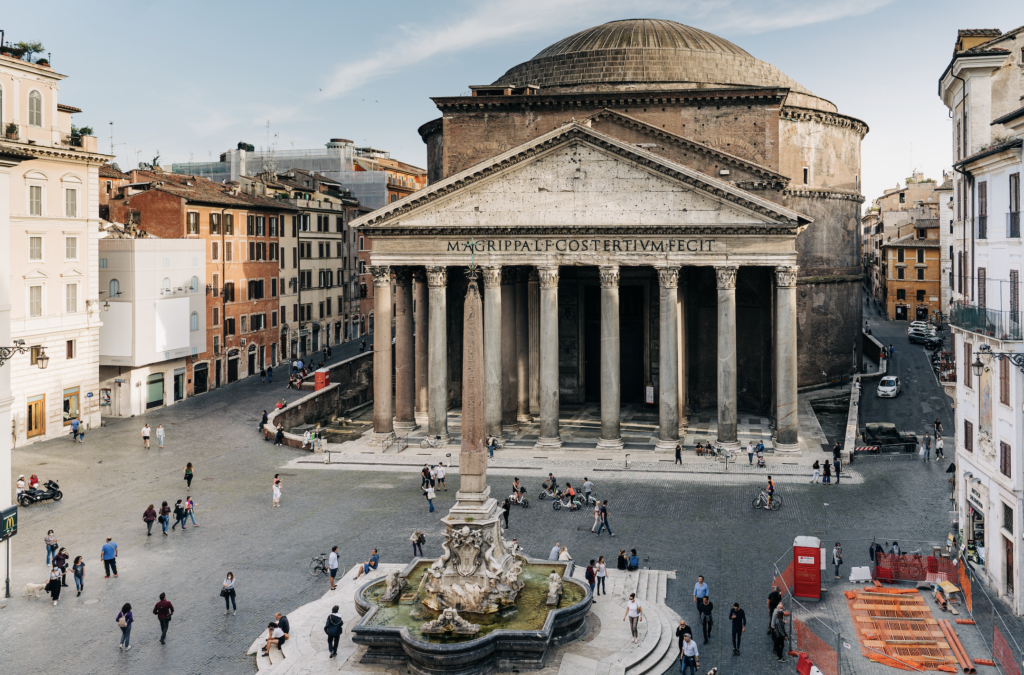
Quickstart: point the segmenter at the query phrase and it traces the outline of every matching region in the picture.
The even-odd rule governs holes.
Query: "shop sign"
[[[977,485],[969,484],[969,491],[967,497],[968,499],[974,507],[984,513],[987,511],[987,493],[987,489]]]

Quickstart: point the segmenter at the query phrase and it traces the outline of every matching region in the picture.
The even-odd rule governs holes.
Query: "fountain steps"
[[[625,599],[632,592],[636,592],[643,609],[647,630],[640,643],[622,662],[625,675],[662,675],[675,667],[677,660],[675,630],[680,618],[665,603],[667,588],[667,580],[670,575],[674,578],[674,572],[642,569],[636,574],[635,585],[630,584],[626,587],[637,589],[625,591]]]

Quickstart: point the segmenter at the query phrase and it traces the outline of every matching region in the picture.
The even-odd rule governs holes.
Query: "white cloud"
[[[655,16],[715,30],[743,34],[760,33],[866,14],[895,0],[863,0],[857,3],[846,0],[730,0],[713,2],[709,0],[670,1],[664,0],[642,0],[632,3],[625,14],[620,0],[519,0],[478,3],[468,16],[452,24],[424,28],[402,27],[403,34],[386,41],[394,46],[363,59],[338,66],[322,89],[321,98],[333,99],[389,74],[439,55],[456,53],[479,46],[534,34],[565,33],[569,30],[580,30],[616,17]],[[581,17],[590,17],[582,24]]]

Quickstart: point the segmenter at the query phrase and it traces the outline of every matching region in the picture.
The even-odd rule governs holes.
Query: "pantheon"
[[[621,449],[620,412],[626,405],[652,405],[657,409],[658,449],[674,448],[691,414],[717,410],[717,443],[737,448],[737,421],[742,410],[773,419],[775,452],[798,450],[797,388],[853,371],[860,358],[861,295],[860,204],[860,146],[868,126],[726,39],[672,21],[641,19],[614,21],[569,36],[509,70],[491,85],[471,86],[469,95],[433,97],[441,116],[418,129],[428,149],[428,187],[352,222],[371,239],[377,326],[395,312],[394,349],[384,338],[375,340],[374,443],[425,426],[424,432],[448,440],[448,411],[461,407],[462,305],[467,267],[479,267],[484,289],[484,414],[487,433],[502,436],[534,423],[538,448],[560,447],[559,404],[600,404],[600,435],[595,447]]]

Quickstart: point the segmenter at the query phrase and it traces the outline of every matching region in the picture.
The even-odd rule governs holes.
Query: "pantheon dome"
[[[765,87],[791,89],[787,104],[836,113],[834,104],[818,97],[774,66],[756,58],[729,41],[707,32],[672,21],[653,19],[629,19],[610,22],[584,30],[563,39],[544,49],[531,59],[510,69],[493,84],[518,87],[534,85],[549,93],[696,88]]]

